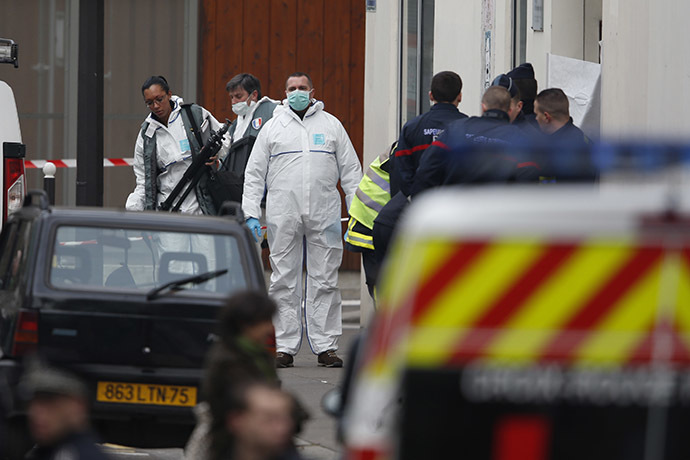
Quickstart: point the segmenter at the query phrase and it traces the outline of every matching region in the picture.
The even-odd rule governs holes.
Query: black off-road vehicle
[[[145,447],[182,446],[194,425],[192,408],[200,398],[199,385],[205,353],[214,340],[216,314],[230,293],[246,288],[266,292],[261,262],[238,205],[227,206],[227,217],[188,216],[175,213],[130,212],[85,208],[73,209],[51,208],[42,192],[28,194],[23,208],[10,217],[0,235],[0,407],[4,410],[4,435],[0,437],[5,457],[21,453],[25,447],[25,409],[17,388],[26,357],[37,353],[43,359],[71,368],[86,380],[93,394],[93,421],[105,441]]]

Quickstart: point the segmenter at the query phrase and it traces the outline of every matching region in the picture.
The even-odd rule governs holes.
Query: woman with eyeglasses
[[[142,86],[142,93],[145,104],[151,112],[144,121],[136,141],[133,167],[136,178],[136,187],[127,200],[125,209],[134,211],[149,210],[156,210],[178,183],[202,146],[197,137],[201,133],[201,142],[207,142],[211,129],[216,132],[222,125],[205,109],[195,104],[191,104],[188,110],[183,107],[183,98],[173,95],[166,79],[161,76],[152,76],[146,80]],[[190,214],[216,214],[216,210],[208,190],[207,183],[208,177],[204,177],[196,187],[195,193],[190,193],[183,202],[179,211]],[[218,156],[222,158],[226,155],[230,144],[230,139],[226,136]]]

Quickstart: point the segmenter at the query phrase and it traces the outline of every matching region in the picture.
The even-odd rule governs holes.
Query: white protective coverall
[[[135,189],[128,197],[125,208],[130,211],[143,211],[145,207],[144,135],[152,137],[154,132],[156,137],[156,157],[160,172],[157,177],[158,185],[157,203],[163,202],[169,195],[182,177],[192,161],[191,149],[180,112],[183,99],[177,96],[172,96],[173,109],[169,117],[167,125],[160,123],[151,113],[146,119],[150,125],[144,134],[140,131],[136,141],[133,167],[136,179]],[[179,251],[200,253],[206,257],[209,271],[215,269],[215,261],[207,238],[200,235],[167,232],[157,234],[156,244],[159,254]],[[204,142],[210,135],[210,129],[216,131],[222,126],[207,110],[203,109],[203,121],[200,128]],[[180,209],[181,213],[194,214],[203,214],[193,191],[187,196]],[[185,274],[191,274],[197,272],[191,263],[175,261],[170,265],[170,271]],[[219,152],[221,158],[227,155],[231,140],[226,135],[223,140],[223,146]]]
[[[157,121],[151,113],[145,120],[150,123],[147,131],[138,135],[135,147],[133,167],[136,179],[136,186],[134,190],[129,196],[126,203],[126,210],[141,211],[145,209],[145,174],[143,149],[144,145],[143,135],[153,136],[154,131],[156,136],[156,153],[158,165],[161,171],[157,178],[158,182],[158,192],[157,203],[163,202],[180,180],[192,161],[192,154],[180,111],[183,99],[177,96],[172,96],[173,109],[169,117],[167,126]],[[216,131],[222,126],[207,110],[203,109],[203,122],[200,128],[203,140],[206,141],[210,135],[210,128]],[[190,193],[183,203],[180,209],[181,213],[196,214],[202,214],[195,193]],[[223,146],[218,154],[222,159],[227,153],[230,145],[230,141],[227,135],[223,138]]]
[[[278,303],[278,313],[274,320],[277,344],[277,351],[295,355],[301,346],[302,328],[301,313],[303,256],[306,255],[307,270],[305,320],[310,345],[315,354],[337,349],[338,339],[342,332],[341,296],[337,287],[338,271],[342,258],[341,201],[337,186],[339,179],[346,198],[348,208],[362,176],[361,166],[347,133],[338,119],[323,110],[323,102],[315,101],[308,109],[303,120],[287,106],[285,100],[260,132],[250,156],[245,173],[242,208],[246,218],[261,216],[260,202],[267,189],[266,216],[272,273],[269,294]]]

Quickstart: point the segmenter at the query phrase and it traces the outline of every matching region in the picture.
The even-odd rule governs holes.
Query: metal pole
[[[80,0],[79,5],[78,100],[77,131],[77,169],[76,204],[82,206],[103,206],[103,131],[104,89],[103,80],[104,58],[104,0]]]
[[[55,205],[55,174],[57,169],[55,165],[51,162],[46,162],[43,168],[44,178],[44,189],[48,196],[50,205]]]

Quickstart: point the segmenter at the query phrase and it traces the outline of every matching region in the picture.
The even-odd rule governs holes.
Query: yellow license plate
[[[197,395],[197,387],[167,385],[147,384],[116,382],[98,382],[97,389],[97,401],[113,403],[140,404],[144,404],[168,406],[181,406],[190,407],[196,405]]]

